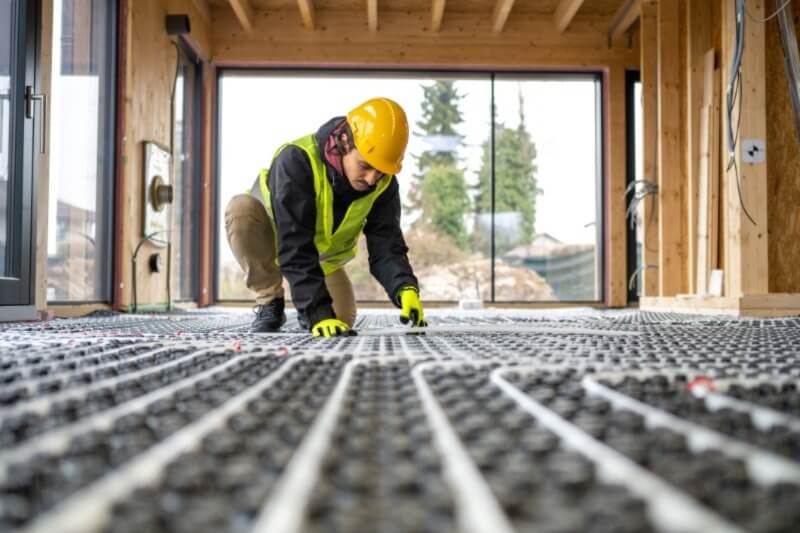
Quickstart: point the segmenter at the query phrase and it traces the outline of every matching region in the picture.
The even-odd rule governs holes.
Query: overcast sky
[[[421,117],[422,85],[431,83],[434,78],[413,78],[362,75],[354,77],[292,73],[247,75],[228,73],[222,78],[220,96],[220,201],[222,211],[232,196],[248,189],[260,169],[268,166],[275,151],[281,144],[314,131],[331,117],[343,114],[366,99],[376,96],[386,96],[399,102],[407,112],[412,133],[402,172],[398,175],[402,196],[406,196],[416,166],[412,154],[420,154],[427,146],[415,125]],[[525,123],[537,147],[538,185],[544,192],[537,200],[536,232],[546,232],[567,243],[595,243],[595,226],[588,225],[596,220],[596,136],[595,83],[593,79],[552,80],[548,79],[504,80],[498,77],[495,83],[496,119],[514,128],[519,124],[518,90],[521,86],[525,102]],[[491,87],[488,77],[466,79],[461,74],[455,86],[464,97],[460,106],[464,119],[459,128],[465,144],[459,152],[468,182],[475,184],[481,163],[481,144],[489,137]],[[220,230],[222,261],[232,260],[221,226]]]

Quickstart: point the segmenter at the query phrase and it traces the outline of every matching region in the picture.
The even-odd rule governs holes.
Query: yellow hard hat
[[[347,116],[347,122],[353,133],[353,141],[355,146],[366,161],[374,168],[385,174],[393,175],[400,172],[409,134],[408,124],[405,112],[398,103],[388,98],[379,97],[370,99],[351,110]]]

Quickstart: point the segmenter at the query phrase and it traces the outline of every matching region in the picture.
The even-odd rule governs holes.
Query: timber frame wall
[[[800,315],[800,170],[800,139],[795,131],[776,20],[758,23],[776,10],[774,3],[754,0],[745,3],[752,17],[745,17],[746,38],[742,68],[741,110],[739,116],[739,146],[734,167],[728,168],[726,94],[734,43],[734,1],[695,2],[684,0],[662,0],[642,3],[640,20],[644,117],[645,177],[658,181],[659,195],[644,202],[644,221],[652,214],[654,222],[645,231],[644,262],[658,267],[644,271],[642,308],[758,316]],[[723,270],[724,286],[722,296],[708,296],[697,264],[709,259],[710,267]],[[741,139],[765,139],[767,162],[752,165],[742,161]],[[702,158],[708,157],[709,169],[718,168],[719,192],[704,199]],[[702,244],[704,216],[711,220],[710,251]],[[800,2],[793,2],[795,26],[800,22]],[[703,119],[704,103],[710,104],[710,115]],[[713,96],[709,102],[704,102],[704,88]]]
[[[113,308],[124,310],[131,308],[131,257],[140,238],[142,210],[142,141],[169,142],[170,91],[176,56],[163,22],[166,14],[188,14],[192,28],[188,41],[203,63],[201,249],[199,306],[213,303],[214,247],[212,243],[217,202],[214,197],[216,108],[216,72],[219,67],[393,68],[429,70],[600,71],[604,80],[605,290],[606,306],[627,305],[625,190],[626,176],[626,70],[641,70],[644,119],[645,177],[659,181],[660,194],[644,202],[645,218],[656,222],[647,226],[644,262],[659,267],[644,271],[644,306],[659,307],[681,305],[739,311],[745,307],[770,307],[769,290],[782,291],[778,300],[783,309],[800,308],[800,269],[796,269],[800,231],[798,149],[792,135],[785,78],[767,84],[763,71],[782,76],[782,58],[764,44],[777,42],[774,27],[750,24],[745,64],[745,93],[741,135],[768,137],[768,164],[758,168],[742,168],[742,184],[748,208],[761,226],[751,227],[731,195],[731,176],[721,176],[719,254],[725,274],[726,297],[713,300],[678,299],[676,295],[694,292],[696,180],[697,139],[700,131],[699,100],[703,94],[703,53],[714,47],[721,81],[726,79],[732,32],[731,0],[554,0],[555,13],[532,13],[514,6],[514,0],[486,0],[486,14],[457,10],[480,1],[402,0],[379,6],[377,2],[324,2],[341,9],[314,10],[313,0],[280,0],[274,9],[260,9],[254,0],[119,0],[118,111]],[[166,275],[138,273],[139,304],[164,305],[167,290]],[[52,0],[43,0],[43,76],[48,83]],[[46,258],[37,257],[37,308],[46,310]],[[39,205],[47,206],[46,155],[39,160]],[[39,250],[46,250],[46,209],[38,209]],[[752,12],[766,13],[762,0],[747,0]],[[426,4],[424,11],[403,8],[404,4]],[[140,254],[156,251],[145,244]],[[768,129],[765,109],[771,116]]]

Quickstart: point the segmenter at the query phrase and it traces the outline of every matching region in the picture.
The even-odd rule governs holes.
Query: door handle
[[[28,119],[33,119],[34,103],[36,100],[40,101],[42,114],[40,120],[40,154],[45,154],[45,138],[47,119],[47,100],[45,94],[34,94],[32,86],[26,86],[25,93],[25,114]]]

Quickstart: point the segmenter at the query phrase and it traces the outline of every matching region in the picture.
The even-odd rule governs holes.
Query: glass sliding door
[[[91,0],[53,0],[53,39],[51,104],[48,233],[48,272],[47,297],[49,302],[108,302],[111,296],[111,284],[113,180],[114,118],[115,2]]]
[[[253,299],[225,238],[224,208],[232,196],[250,190],[259,169],[268,167],[275,150],[284,142],[314,131],[326,120],[343,114],[362,101],[376,95],[391,97],[404,106],[412,132],[402,171],[397,177],[402,207],[401,225],[409,251],[409,257],[426,301],[454,302],[477,299],[487,302],[597,302],[603,300],[603,251],[602,84],[600,75],[592,73],[468,73],[436,72],[250,71],[224,70],[219,81],[219,173],[217,299],[247,301]],[[346,267],[359,301],[384,301],[387,295],[371,276],[363,238],[357,258]],[[286,105],[291,101],[303,101],[303,105]]]
[[[602,211],[600,207],[602,172],[599,164],[601,115],[597,96],[600,91],[600,81],[597,75],[552,74],[528,76],[498,75],[495,82],[494,164],[495,278],[495,301],[599,301],[602,297],[601,266],[602,262]]]
[[[31,318],[35,317],[34,286],[34,179],[33,175],[34,133],[41,133],[43,124],[43,97],[37,93],[36,64],[37,44],[36,39],[37,3],[18,0],[2,0],[0,4],[0,321]]]
[[[352,107],[373,96],[386,96],[399,102],[405,108],[411,133],[402,171],[397,177],[402,205],[401,225],[409,250],[409,257],[427,300],[491,299],[491,266],[490,243],[485,230],[491,218],[474,221],[471,198],[482,179],[482,158],[491,111],[490,74],[327,72],[323,73],[226,71],[220,79],[220,157],[217,298],[223,300],[246,300],[252,297],[245,285],[241,271],[225,239],[224,209],[231,197],[249,189],[261,168],[268,167],[275,150],[285,142],[315,131],[329,119],[346,114]],[[386,292],[370,274],[366,241],[362,236],[357,258],[346,267],[359,301],[387,301]],[[304,105],[286,105],[295,99]],[[323,86],[325,98],[317,97]]]

